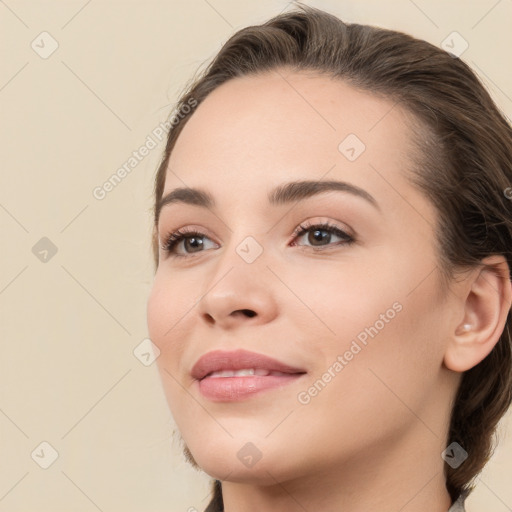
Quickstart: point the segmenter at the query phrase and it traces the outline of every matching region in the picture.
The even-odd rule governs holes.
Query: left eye
[[[321,224],[307,225],[300,225],[294,233],[295,237],[294,240],[308,234],[307,241],[311,243],[313,247],[327,247],[332,244],[330,242],[333,235],[342,239],[342,241],[333,245],[341,245],[350,244],[355,241],[353,237],[341,229],[334,225],[331,225],[327,223],[319,223]],[[297,245],[295,242],[291,245]],[[324,242],[329,242],[326,244],[322,243]]]
[[[307,239],[312,245],[308,247],[318,247],[317,251],[325,247],[332,245],[349,245],[355,241],[353,237],[338,227],[327,223],[321,223],[312,225],[300,225],[295,231],[292,246],[301,245],[296,243],[296,240],[309,233]],[[205,240],[211,240],[203,233],[185,228],[170,234],[167,238],[165,244],[161,246],[165,253],[178,257],[187,257],[202,251],[205,247]],[[185,250],[185,254],[181,254],[177,251],[177,247],[182,243]],[[335,244],[331,242],[332,235],[342,240]],[[213,246],[218,246],[213,241]]]

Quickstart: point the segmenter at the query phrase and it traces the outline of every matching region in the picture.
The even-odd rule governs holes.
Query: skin
[[[452,503],[446,489],[441,453],[446,447],[451,404],[463,371],[477,364],[492,350],[501,333],[512,296],[503,258],[488,259],[505,277],[481,267],[465,273],[446,290],[442,289],[433,228],[437,220],[435,207],[406,179],[411,167],[410,116],[389,101],[326,77],[283,70],[228,81],[210,94],[185,125],[170,158],[164,193],[185,186],[205,188],[218,203],[213,210],[178,203],[163,208],[157,229],[162,242],[177,228],[190,227],[205,233],[204,247],[199,253],[179,242],[176,251],[189,257],[174,257],[162,251],[148,302],[148,326],[151,339],[161,352],[157,362],[169,406],[184,441],[200,468],[222,482],[225,512],[330,510],[360,511],[446,512]],[[309,372],[300,381],[235,402],[212,402],[203,397],[189,372],[199,357],[211,350],[238,348],[263,353]],[[269,207],[266,193],[278,184],[303,179],[344,180],[369,192],[379,207],[346,192],[328,192],[287,205]],[[403,307],[307,405],[296,398],[323,375],[366,327],[372,326],[395,302]],[[300,223],[326,221],[355,235],[356,242],[344,246],[333,233],[323,253],[314,248],[311,231],[294,240],[293,231]],[[351,132],[364,142],[366,149],[355,161],[349,161],[337,147]],[[263,247],[263,253],[249,265],[235,249],[249,235]],[[263,455],[255,465],[246,468],[236,453],[250,441]]]

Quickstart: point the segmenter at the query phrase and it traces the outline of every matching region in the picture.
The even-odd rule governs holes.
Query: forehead
[[[396,201],[397,188],[407,196],[416,194],[404,177],[411,167],[412,148],[408,116],[395,102],[355,88],[344,81],[303,72],[298,73],[282,69],[258,75],[232,79],[214,90],[199,106],[184,127],[171,154],[164,192],[183,186],[207,188],[215,195],[233,201],[233,190],[242,190],[256,194],[269,190],[281,183],[295,179],[343,179],[366,189],[374,196],[380,196],[383,201]]]

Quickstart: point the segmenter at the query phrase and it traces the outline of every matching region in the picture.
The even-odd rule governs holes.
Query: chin
[[[203,471],[213,478],[220,480],[228,480],[232,482],[247,483],[256,481],[261,485],[268,485],[275,484],[278,472],[278,456],[268,448],[259,449],[255,444],[237,439],[230,439],[223,443],[216,441],[214,445],[210,440],[196,443],[192,442],[188,444],[184,442],[184,455],[188,462],[194,467]]]

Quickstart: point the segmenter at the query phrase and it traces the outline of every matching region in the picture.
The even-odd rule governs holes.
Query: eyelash
[[[319,252],[328,248],[332,245],[350,245],[355,242],[355,238],[339,228],[335,225],[327,223],[307,224],[302,224],[297,227],[293,233],[294,239],[298,238],[310,231],[315,230],[322,230],[338,236],[344,240],[335,244],[330,244],[326,246],[321,246],[317,249],[312,249],[316,252]],[[174,251],[177,244],[186,238],[191,237],[207,237],[205,234],[189,228],[183,228],[171,233],[166,237],[165,242],[161,247],[161,248],[165,253],[174,257],[180,257],[185,258],[193,256],[195,254],[179,254]]]

